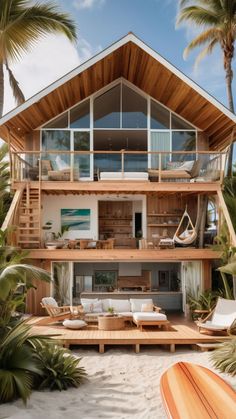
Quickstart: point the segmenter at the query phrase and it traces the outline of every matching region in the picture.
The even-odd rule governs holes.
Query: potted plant
[[[112,307],[108,307],[106,316],[111,317],[115,316],[114,315],[114,308]]]

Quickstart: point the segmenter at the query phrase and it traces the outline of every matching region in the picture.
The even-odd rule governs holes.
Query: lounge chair
[[[215,309],[203,320],[199,321],[196,323],[200,332],[204,331],[217,332],[226,332],[230,333],[235,323],[236,317],[236,300],[230,300],[219,298],[216,305]]]
[[[70,306],[58,306],[58,304],[54,298],[52,297],[43,297],[41,303],[40,303],[42,307],[46,310],[49,317],[46,317],[36,324],[39,325],[46,325],[54,322],[61,321],[71,318],[72,315]]]

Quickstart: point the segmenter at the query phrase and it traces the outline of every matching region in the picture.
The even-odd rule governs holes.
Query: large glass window
[[[172,129],[183,130],[189,130],[193,129],[193,126],[192,126],[182,119],[177,116],[178,115],[172,114],[171,117],[171,127]]]
[[[120,88],[121,90],[120,84],[94,99],[94,128],[120,128]]]
[[[68,126],[68,112],[65,113],[54,119],[45,125],[44,124],[44,128],[67,128]]]
[[[71,109],[70,112],[70,127],[73,128],[82,128],[80,129],[86,128],[90,128],[90,105],[89,100],[88,100]]]
[[[74,167],[75,175],[78,171],[78,175],[81,179],[81,177],[89,177],[90,175],[90,155],[89,153],[87,154],[81,154],[83,155],[75,154],[74,157]],[[74,131],[74,150],[77,151],[89,151],[90,149],[90,133],[88,132],[82,132]]]
[[[151,101],[151,129],[169,129],[170,127],[170,112],[165,108],[159,104],[153,101]]]
[[[147,128],[147,99],[142,96],[136,92],[125,85],[122,85],[122,128]]]
[[[70,153],[49,153],[46,151],[70,151],[70,131],[64,130],[42,130],[42,149],[46,152],[42,157],[42,175],[54,176],[48,172],[55,171],[61,171],[66,170],[70,168]]]
[[[196,151],[196,135],[195,131],[172,131],[172,150],[175,151]],[[173,160],[177,161],[181,160],[194,160],[195,158],[195,154],[194,154],[188,153],[190,154],[173,154],[172,159]]]

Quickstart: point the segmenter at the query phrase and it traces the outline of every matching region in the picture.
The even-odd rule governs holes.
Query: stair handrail
[[[22,196],[25,189],[25,184],[23,184],[17,189],[12,200],[11,204],[4,221],[1,227],[2,230],[4,231],[11,226],[15,224],[14,222],[18,211],[19,205],[21,201]]]
[[[224,217],[229,231],[231,243],[234,246],[236,246],[236,235],[232,222],[227,206],[224,199],[223,194],[221,190],[218,190],[217,193],[219,201],[220,206]]]

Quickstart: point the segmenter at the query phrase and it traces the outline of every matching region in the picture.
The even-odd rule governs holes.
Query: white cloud
[[[89,58],[101,49],[101,46],[94,48],[84,39],[80,37],[77,47],[73,44],[65,37],[61,35],[54,36],[50,36],[46,37],[39,42],[32,52],[24,56],[21,61],[11,64],[10,66],[15,76],[18,81],[26,99],[30,97],[58,79]],[[4,114],[16,106],[9,84],[7,74],[5,74],[5,93]]]
[[[105,0],[74,0],[73,2],[73,6],[79,10],[84,9],[91,9],[95,7],[102,7],[105,2]]]

